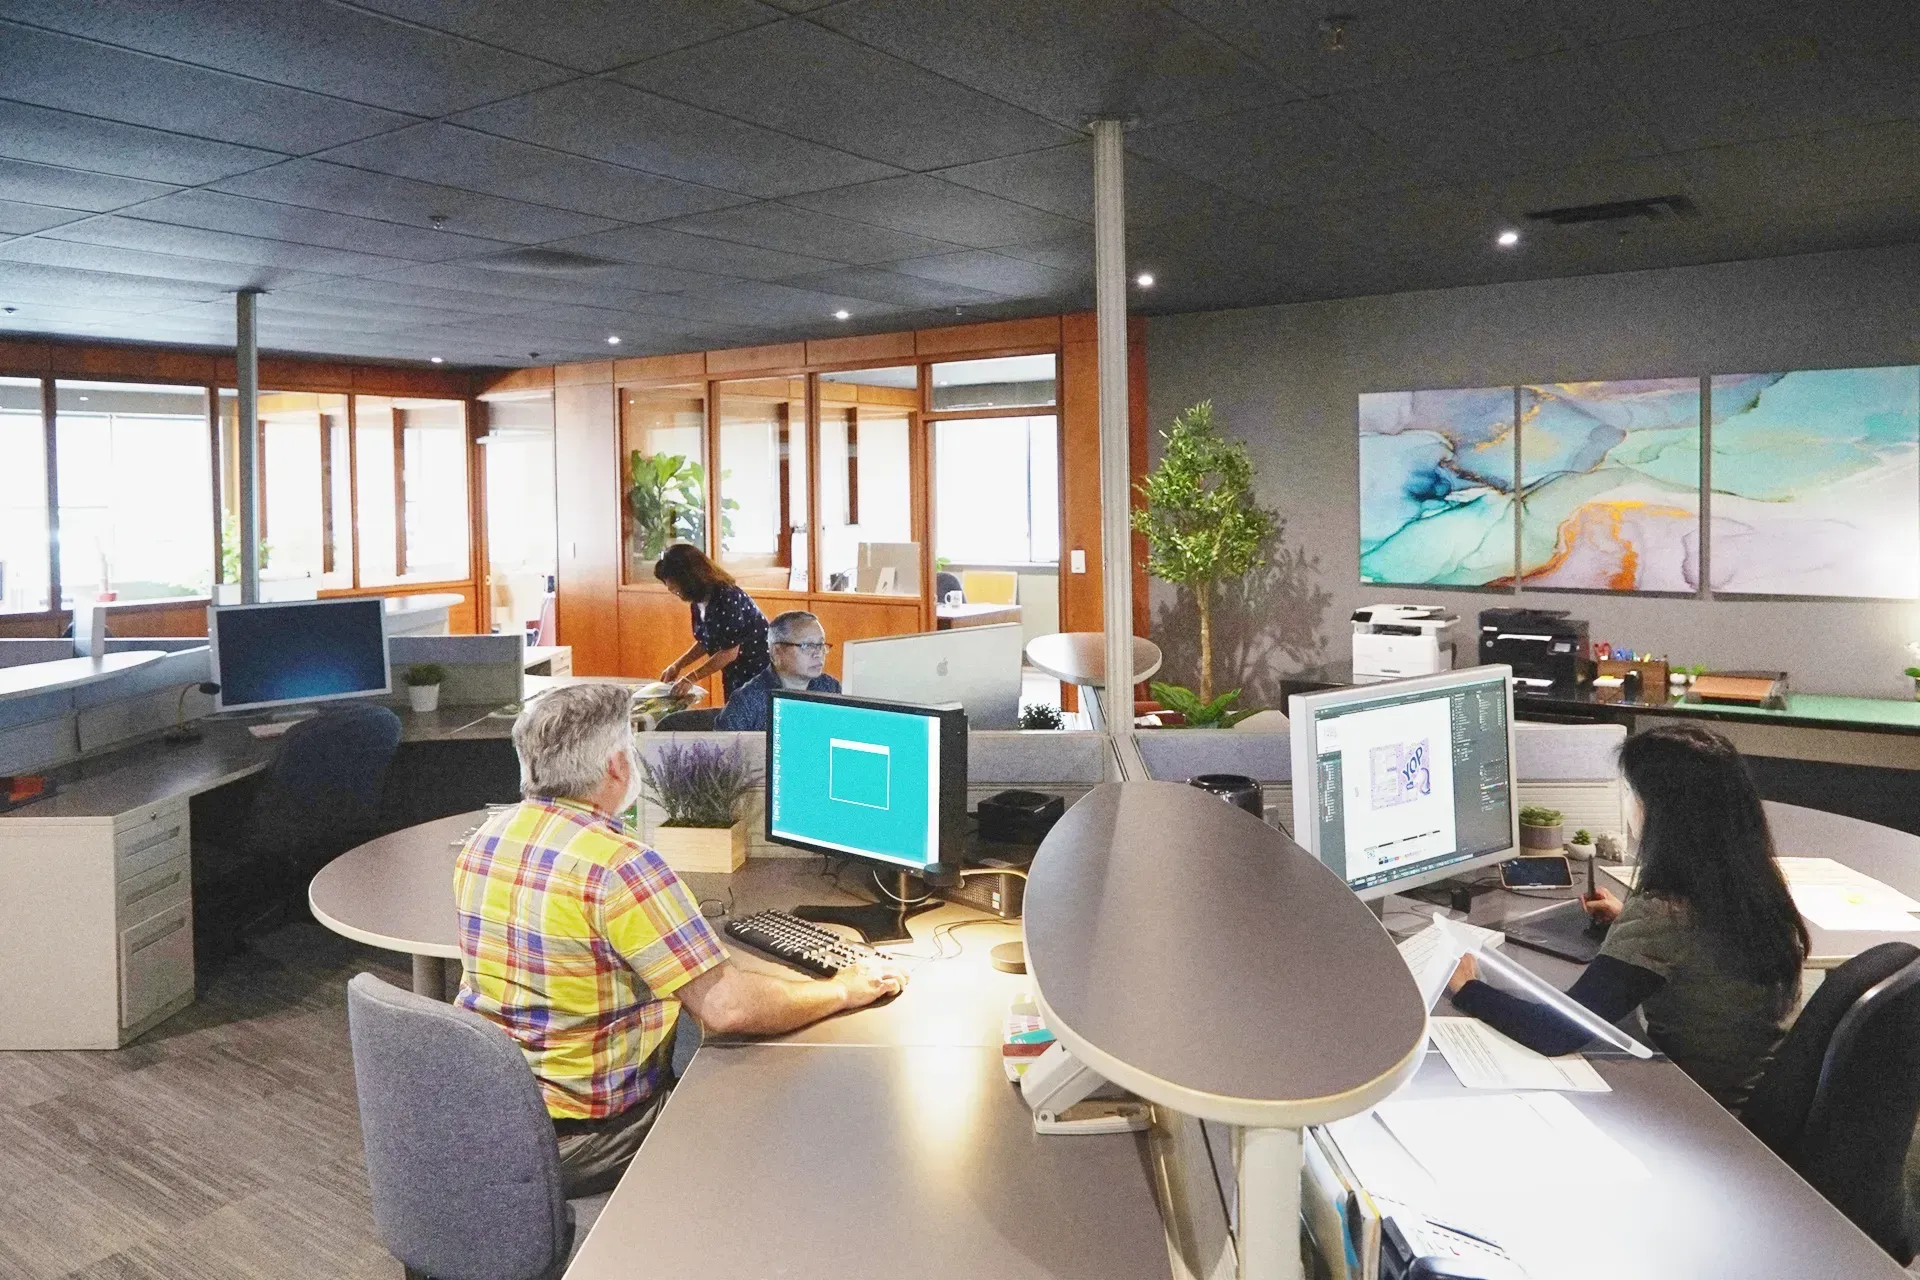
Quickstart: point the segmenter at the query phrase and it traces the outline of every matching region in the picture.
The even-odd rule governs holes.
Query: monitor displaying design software
[[[1364,897],[1378,897],[1512,857],[1517,845],[1517,815],[1513,771],[1512,680],[1510,667],[1489,666],[1292,698],[1290,702],[1294,790],[1294,838]]]
[[[319,600],[209,608],[209,642],[214,681],[222,687],[216,703],[221,711],[381,694],[391,690],[387,651],[385,601],[379,598]]]

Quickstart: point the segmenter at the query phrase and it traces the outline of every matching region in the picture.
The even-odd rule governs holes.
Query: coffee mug
[[[964,590],[954,590],[946,593],[945,602],[950,605],[958,605],[965,602]]]

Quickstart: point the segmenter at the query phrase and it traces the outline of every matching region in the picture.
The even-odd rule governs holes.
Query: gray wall
[[[1920,363],[1920,245],[1156,318],[1148,323],[1150,418],[1157,434],[1183,406],[1211,397],[1225,432],[1250,442],[1263,499],[1286,520],[1279,551],[1259,581],[1223,605],[1215,673],[1222,689],[1242,683],[1256,700],[1271,698],[1278,675],[1350,655],[1348,614],[1356,605],[1385,600],[1444,604],[1468,626],[1481,608],[1513,603],[1568,609],[1592,622],[1592,636],[1691,663],[1787,669],[1797,691],[1910,697],[1905,642],[1920,637],[1920,602],[1703,600],[1544,592],[1523,593],[1365,587],[1359,585],[1355,396],[1364,391]],[[1167,648],[1169,677],[1192,679],[1196,646],[1190,602],[1153,583],[1154,635]]]

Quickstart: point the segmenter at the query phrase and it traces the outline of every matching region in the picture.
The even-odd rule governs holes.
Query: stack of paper
[[[1545,1194],[1545,1189],[1578,1186],[1614,1186],[1651,1177],[1643,1163],[1559,1093],[1538,1093],[1463,1097],[1384,1103],[1377,1110],[1383,1124],[1438,1184],[1475,1187],[1479,1194],[1534,1198]]]
[[[1586,1059],[1577,1053],[1551,1059],[1516,1042],[1495,1029],[1470,1017],[1435,1017],[1429,1022],[1432,1039],[1464,1087],[1475,1089],[1524,1090],[1562,1090],[1584,1092],[1607,1092],[1611,1089]]]
[[[1466,948],[1478,950],[1503,944],[1504,934],[1460,921],[1449,921],[1449,928],[1455,936],[1450,941],[1438,927],[1431,925],[1398,943],[1398,949],[1414,978],[1429,1010],[1433,1008]]]
[[[1777,860],[1799,912],[1810,922],[1828,931],[1920,932],[1920,920],[1908,913],[1920,911],[1920,902],[1889,886],[1830,858],[1783,857]]]

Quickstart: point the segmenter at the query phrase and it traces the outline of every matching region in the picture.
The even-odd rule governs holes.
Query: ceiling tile
[[[355,6],[314,1],[265,8],[255,0],[170,0],[160,21],[150,0],[6,0],[6,15],[20,22],[239,75],[419,115],[441,115],[570,78],[567,70],[502,50],[368,12]]]
[[[428,307],[454,314],[489,315],[537,310],[546,305],[545,300],[438,287],[384,278],[331,277],[280,290],[276,296],[342,300],[348,303],[391,304]]]
[[[728,34],[780,17],[779,11],[751,0],[519,0],[507,5],[494,0],[361,0],[365,7],[583,70],[597,72]]]
[[[293,153],[310,151],[397,127],[409,117],[342,100],[215,71],[0,21],[0,81],[8,98],[52,109],[72,111],[208,139]]]
[[[1063,235],[1029,243],[1001,247],[995,252],[1069,272],[1091,270],[1094,259],[1094,239],[1091,227],[1081,227]],[[1136,224],[1129,222],[1129,238],[1136,237],[1149,223]]]
[[[838,189],[791,196],[786,202],[839,217],[974,248],[991,248],[1054,237],[1074,229],[1069,220],[925,175],[913,175]]]
[[[1400,0],[1331,6],[1321,0],[1277,0],[1253,5],[1241,0],[1167,0],[1173,8],[1277,72],[1285,80],[1312,94],[1339,93],[1374,83],[1415,79],[1454,67],[1480,65],[1532,56],[1566,47],[1568,34],[1551,7],[1536,0],[1474,0],[1470,3],[1433,4],[1422,0]],[[1334,35],[1325,25],[1330,10],[1347,14],[1337,50],[1328,47]]]
[[[93,288],[67,293],[63,301],[92,300],[140,290],[139,278],[144,277],[187,285],[179,296],[209,296],[244,288],[266,288],[313,278],[311,273],[284,267],[213,260],[37,236],[0,242],[0,260],[67,269],[93,278],[86,281]],[[97,278],[104,275],[113,278],[104,282]]]
[[[904,274],[955,284],[1003,296],[1036,298],[1041,297],[1078,296],[1091,288],[1092,271],[1070,272],[982,250],[973,250],[909,260],[893,264],[891,269]]]
[[[1659,143],[1582,53],[1560,53],[1508,64],[1494,80],[1474,68],[1417,81],[1387,84],[1332,100],[1339,110],[1387,141],[1430,177],[1443,180],[1492,176],[1551,165],[1605,162],[1659,151]]]
[[[1072,219],[1090,223],[1093,217],[1093,172],[1091,143],[1084,142],[942,170],[932,176]],[[1191,213],[1196,203],[1236,200],[1223,191],[1208,186],[1140,154],[1127,155],[1123,179],[1128,225],[1139,225]]]
[[[776,318],[820,322],[823,335],[835,312],[843,309],[870,316],[899,308],[871,298],[864,299],[768,282],[730,281],[717,287],[649,299],[644,309],[662,315],[726,323],[760,324]]]
[[[954,248],[951,244],[836,218],[780,203],[764,202],[675,220],[658,225],[665,230],[679,231],[731,242],[855,264],[870,264],[942,252]]]
[[[0,199],[0,236],[28,234],[74,221],[89,216],[84,212],[43,205]]]
[[[535,299],[555,303],[592,303],[617,308],[636,308],[650,294],[645,290],[596,283],[566,275],[549,275],[488,270],[464,263],[418,264],[381,273],[380,280],[467,293],[494,294],[513,299]]]
[[[896,172],[892,167],[731,119],[610,81],[590,80],[559,86],[463,114],[455,122],[476,129],[724,190],[770,197],[870,180]]]
[[[768,280],[818,270],[830,264],[822,257],[793,254],[652,226],[622,228],[561,242],[551,247],[635,263],[642,263],[684,271],[705,272],[713,275]]]
[[[1413,175],[1409,156],[1337,111],[1323,99],[1286,104],[1135,133],[1127,139],[1128,148],[1176,170],[1214,184],[1244,199],[1275,205],[1298,204],[1389,189],[1409,181]]]
[[[1000,295],[944,281],[903,274],[895,270],[866,266],[851,266],[791,278],[784,282],[791,286],[894,306],[924,308],[971,304],[995,300]],[[847,309],[859,313],[861,308],[850,305]]]
[[[440,214],[448,218],[443,230],[513,243],[532,244],[610,227],[609,220],[313,160],[296,160],[214,184],[217,190],[298,206],[373,217],[418,228],[431,228],[431,218]]]
[[[392,258],[310,245],[111,215],[97,215],[83,222],[47,233],[48,238],[88,245],[108,246],[239,264],[274,266],[331,274],[364,274],[396,266]]]
[[[323,158],[330,162],[636,223],[741,204],[746,197],[452,125],[437,122],[395,132],[327,152]]]
[[[275,162],[281,158],[277,153],[171,134],[156,130],[0,100],[0,156],[110,175],[186,185],[206,182]]]
[[[855,0],[823,10],[809,20],[1074,129],[1093,116],[1118,114],[1152,125],[1298,96],[1297,91],[1239,51],[1153,0],[1058,0],[1040,5],[1027,0],[983,0],[969,4],[930,4],[922,0]]]
[[[12,160],[0,159],[0,198],[21,200],[67,209],[104,212],[167,194],[177,189],[168,185],[116,177],[79,170]]]
[[[1660,0],[1659,4],[1641,0],[1558,0],[1566,27],[1572,35],[1585,40],[1604,42],[1710,24],[1725,30],[1763,11],[1805,6],[1807,0]]]
[[[1913,162],[1920,153],[1920,123],[1900,121],[1802,138],[1788,138],[1688,152],[1673,159],[1684,172],[1708,215],[1735,218],[1867,201],[1904,200],[1920,209],[1920,166]]]
[[[507,249],[504,242],[238,196],[210,190],[191,190],[143,204],[128,214],[136,219],[421,261],[438,261]]]
[[[922,170],[1055,145],[1074,135],[1028,112],[806,22],[790,21],[763,27],[654,59],[620,73],[620,78],[643,89],[905,169]]]

